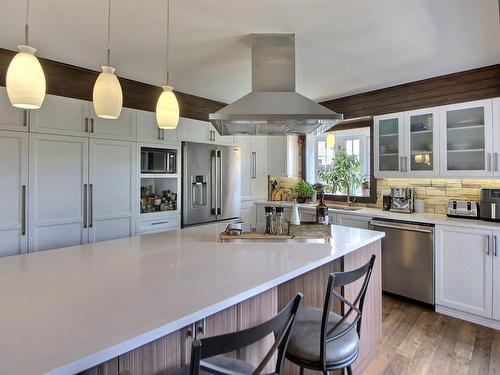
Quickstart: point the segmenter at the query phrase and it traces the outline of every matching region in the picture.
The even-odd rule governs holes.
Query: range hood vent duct
[[[209,116],[210,121],[221,135],[232,135],[243,134],[252,135],[319,134],[324,132],[343,119],[343,115],[336,113],[321,105],[295,92],[295,34],[251,34],[252,52],[252,92]]]

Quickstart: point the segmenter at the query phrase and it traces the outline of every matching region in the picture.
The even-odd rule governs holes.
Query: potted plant
[[[295,195],[296,195],[298,204],[299,203],[304,203],[309,199],[312,197],[315,192],[315,190],[312,184],[303,180],[304,179],[300,179],[294,186],[290,188],[291,193]]]
[[[340,192],[349,196],[352,190],[360,187],[367,177],[361,174],[359,158],[355,155],[348,155],[343,147],[339,147],[333,158],[332,162],[333,166],[327,169],[318,171],[320,178],[325,182],[327,190],[333,194]]]

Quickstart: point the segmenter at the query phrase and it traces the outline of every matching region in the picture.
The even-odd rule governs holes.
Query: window
[[[323,134],[315,136],[309,135],[306,138],[306,166],[307,174],[306,178],[310,182],[326,184],[326,192],[335,195],[346,195],[346,189],[344,184],[330,184],[321,177],[325,176],[325,172],[330,171],[334,168],[334,161],[337,154],[344,151],[351,161],[355,158],[360,165],[351,172],[357,176],[357,178],[346,177],[350,184],[351,195],[358,196],[369,196],[370,166],[370,127],[364,127],[347,130],[342,130],[333,132],[335,137],[335,145],[329,148],[326,139],[327,135]]]

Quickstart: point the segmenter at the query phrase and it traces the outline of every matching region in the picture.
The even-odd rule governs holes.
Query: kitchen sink
[[[361,207],[356,207],[342,206],[330,205],[329,208],[334,209],[348,211],[356,211],[361,209]]]

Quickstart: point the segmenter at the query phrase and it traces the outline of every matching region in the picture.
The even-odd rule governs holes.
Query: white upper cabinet
[[[376,177],[390,177],[404,175],[404,169],[405,145],[404,138],[404,115],[401,113],[379,116],[374,117],[374,132],[375,136],[374,145],[374,164]]]
[[[180,120],[177,129],[159,129],[157,125],[155,112],[141,111],[137,111],[137,142],[175,145],[179,145],[179,135],[181,122]]]
[[[98,117],[94,111],[92,103],[90,103],[90,127],[89,132],[90,136],[96,138],[117,140],[132,141],[136,141],[136,125],[137,111],[129,108],[123,108],[118,119],[105,119]]]
[[[493,175],[493,156],[492,99],[444,106],[440,108],[441,152],[440,164],[442,176],[457,177],[487,177]]]
[[[88,212],[89,222],[89,241],[94,242],[119,238],[127,237],[135,234],[136,181],[137,159],[136,152],[137,148],[136,143],[110,140],[92,139],[90,143],[89,154],[89,194]]]
[[[29,169],[29,251],[35,251],[83,244],[88,242],[87,216],[88,184],[88,138],[39,134],[30,134]],[[111,197],[114,192],[112,184],[108,188],[108,193]]]
[[[86,101],[51,95],[46,95],[44,102],[41,108],[36,110],[30,111],[30,132],[77,136],[88,136],[91,128],[90,113],[90,103]]]
[[[285,135],[281,136],[268,136],[268,175],[275,177],[298,177],[298,138],[294,135]]]
[[[182,141],[196,142],[201,143],[210,143],[224,145],[235,145],[236,141],[234,136],[220,136],[211,123],[206,121],[190,119],[181,117],[179,123],[181,138]]]
[[[464,228],[448,226],[436,226],[436,242],[435,246],[436,252],[436,304],[481,316],[492,318],[492,301],[493,285],[492,274],[493,270],[492,231],[483,229]]]
[[[0,130],[10,130],[26,132],[28,131],[28,117],[28,111],[13,107],[7,95],[6,87],[0,87]]]
[[[439,154],[438,150],[439,146],[439,112],[437,108],[431,108],[406,112],[404,117],[405,129],[405,146],[404,167],[407,177],[432,176],[437,176],[439,173]]]
[[[24,134],[19,132],[5,131],[0,131],[0,232],[0,256],[20,254],[27,251],[27,195],[28,173],[28,134]]]

